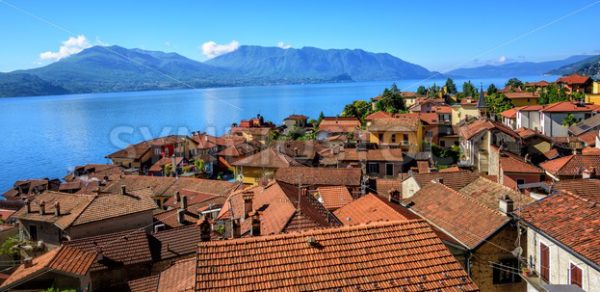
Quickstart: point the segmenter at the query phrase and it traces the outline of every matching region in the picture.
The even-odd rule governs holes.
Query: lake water
[[[326,116],[339,114],[345,104],[358,99],[368,99],[377,95],[386,87],[391,85],[393,81],[329,84],[290,85],[158,91],[10,98],[0,98],[0,194],[11,187],[15,180],[40,177],[63,178],[74,166],[89,163],[109,163],[105,156],[132,143],[168,134],[184,134],[198,130],[220,135],[226,132],[232,123],[260,114],[278,124],[291,113],[304,114],[315,119],[322,110]],[[444,80],[404,80],[396,82],[400,90],[415,91],[418,85],[443,84]],[[491,82],[501,88],[508,78],[472,80],[475,85],[482,83],[485,89]],[[530,76],[519,78],[524,81],[555,80],[555,76]],[[457,78],[456,83],[459,89],[464,81]]]

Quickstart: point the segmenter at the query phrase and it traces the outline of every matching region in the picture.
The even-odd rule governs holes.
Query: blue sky
[[[600,12],[600,1],[495,1],[372,1],[143,1],[36,1],[0,0],[0,72],[41,66],[69,54],[69,50],[97,44],[114,44],[126,47],[176,52],[195,60],[205,60],[201,45],[210,41],[220,44],[230,44],[233,40],[242,45],[276,46],[280,42],[296,48],[311,46],[322,48],[359,48],[374,52],[385,52],[433,70],[446,71],[459,67],[519,60],[539,61],[557,59],[576,54],[600,54],[600,46],[597,31],[597,23]],[[63,49],[65,54],[57,54],[62,43],[78,35],[86,38],[74,39]],[[216,51],[222,47],[212,46],[212,54]]]

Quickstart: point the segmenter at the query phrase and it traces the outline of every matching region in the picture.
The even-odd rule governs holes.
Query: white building
[[[563,125],[564,120],[571,114],[575,123],[589,118],[596,114],[600,106],[592,104],[588,104],[564,101],[542,106],[538,105],[530,106],[526,106],[517,110],[516,121],[516,128],[522,127],[539,131],[543,134],[550,137],[565,137],[569,136],[569,130],[568,126]]]

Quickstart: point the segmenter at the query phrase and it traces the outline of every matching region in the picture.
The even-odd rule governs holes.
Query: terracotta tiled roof
[[[501,115],[502,116],[506,118],[512,119],[516,119],[517,111],[521,109],[523,107],[515,107],[513,108],[512,108],[502,112]]]
[[[154,200],[148,195],[138,195],[134,193],[130,193],[126,195],[117,194],[103,195],[98,195],[94,196],[94,200],[82,211],[74,221],[72,225],[80,225],[84,224],[137,213],[156,209],[157,206]]]
[[[501,156],[500,161],[500,166],[504,172],[517,173],[525,173],[542,174],[544,171],[536,166],[526,162],[521,159],[509,154]]]
[[[590,131],[595,132],[597,131],[591,131],[600,127],[600,115],[595,115],[578,123],[569,127],[569,132],[573,135],[578,136]]]
[[[454,167],[443,168],[445,169],[440,169],[439,172],[455,172],[462,171],[462,169],[461,169],[457,166],[452,166]]]
[[[447,105],[437,105],[439,106],[434,106],[432,109],[434,112],[444,114],[450,114],[452,113],[452,109],[451,106]]]
[[[540,133],[534,130],[528,128],[524,128],[522,127],[515,130],[515,132],[522,138],[526,139],[535,135],[541,135]]]
[[[195,224],[165,230],[157,232],[151,235],[153,237],[157,240],[151,242],[152,247],[159,256],[158,260],[162,260],[185,256],[195,253],[197,246],[198,241],[199,243],[201,237],[200,226]]]
[[[460,190],[459,193],[473,198],[493,210],[499,209],[499,201],[507,196],[514,202],[515,208],[518,206],[524,206],[534,201],[534,199],[501,184],[495,182],[487,178],[480,177]]]
[[[33,198],[31,205],[31,212],[27,213],[27,208],[23,207],[11,217],[23,220],[27,220],[51,223],[59,228],[64,230],[73,225],[78,218],[95,199],[95,195],[77,195],[54,192],[46,192]],[[55,215],[53,206],[57,201],[60,206],[61,215],[57,217]],[[42,201],[45,203],[45,214],[41,214],[40,205]]]
[[[102,180],[106,177],[115,178],[123,174],[123,171],[119,165],[109,164],[89,164],[82,166],[75,166],[74,171],[65,177],[65,181],[69,182],[81,176],[87,177],[88,179],[95,178]],[[76,171],[80,175],[76,176]]]
[[[180,143],[185,140],[195,141],[186,136],[178,135],[171,135],[169,136],[161,137],[131,145],[106,156],[108,158],[120,158],[139,159],[154,146],[159,146],[175,144]]]
[[[420,113],[419,116],[420,120],[425,123],[430,125],[434,125],[439,124],[439,118],[437,113]]]
[[[232,134],[240,133],[244,133],[249,134],[255,136],[267,136],[272,129],[269,127],[248,127],[250,128],[244,127],[234,127],[230,129]]]
[[[310,140],[308,141],[274,141],[273,145],[278,152],[283,153],[293,158],[302,159],[313,159],[318,151],[323,150],[324,146],[321,145],[315,141]]]
[[[487,120],[481,119],[479,119],[463,127],[459,128],[459,134],[462,138],[467,139],[467,140],[484,131],[487,130],[494,128],[494,124]]]
[[[353,132],[361,127],[361,124],[359,120],[355,118],[343,118],[329,117],[325,117],[319,125],[319,131],[325,131],[335,133],[348,133]]]
[[[136,229],[96,236],[73,240],[65,242],[64,245],[79,249],[84,251],[97,252],[102,256],[99,260],[94,262],[91,267],[91,271],[95,271],[108,269],[116,263],[127,265],[146,263],[151,263],[152,257],[148,237],[144,230]]]
[[[404,221],[419,218],[406,209],[388,202],[382,198],[372,193],[364,196],[334,211],[334,213],[344,225],[355,225],[381,221]]]
[[[524,98],[531,99],[537,99],[540,97],[538,93],[536,92],[531,92],[524,91],[520,92],[507,92],[503,94],[509,99],[526,99]]]
[[[550,83],[546,81],[542,80],[543,81],[533,82],[527,82],[526,81],[525,86],[530,87],[545,87],[549,85]]]
[[[181,177],[177,178],[173,177],[147,176],[127,175],[112,184],[107,190],[112,193],[120,193],[120,187],[124,185],[128,191],[135,192],[145,190],[149,190],[153,196],[161,196],[168,197],[172,196],[178,191],[185,190],[199,192],[206,194],[224,196],[228,195],[230,191],[237,187],[238,184],[220,180],[203,179],[197,178]]]
[[[29,279],[34,279],[42,273],[54,271],[61,272],[77,276],[83,276],[87,274],[92,264],[96,259],[97,255],[95,251],[85,251],[75,248],[67,246],[62,246],[33,259],[31,267],[26,267],[22,264],[4,281],[0,287],[1,290],[9,289],[25,282]]]
[[[410,117],[406,116],[373,120],[366,130],[370,131],[379,131],[402,132],[413,132],[418,130],[419,124],[419,118],[418,114],[404,114],[412,116]]]
[[[554,159],[560,156],[559,155],[557,148],[553,148],[548,151],[544,153],[544,156],[548,159]]]
[[[194,224],[196,224],[200,218],[200,216],[197,212],[193,212],[188,208],[185,212],[183,216],[183,220],[184,221],[180,222],[177,215],[179,208],[175,208],[173,209],[154,214],[153,219],[157,222],[164,224],[169,227],[172,228]]]
[[[168,164],[172,164],[173,159],[170,157],[163,157],[160,159],[149,168],[149,171],[153,172],[162,171],[164,166]],[[183,157],[176,157],[175,160],[176,165],[178,165],[183,161]]]
[[[257,153],[241,159],[233,163],[234,166],[255,167],[280,168],[284,168],[292,166],[301,166],[301,164],[296,161],[291,157],[287,155],[280,153],[271,147]]]
[[[360,169],[356,168],[318,168],[307,167],[303,168],[282,168],[278,169],[275,175],[276,180],[290,184],[296,185],[300,184],[304,185],[325,186],[359,186],[360,184],[362,174]]]
[[[180,197],[186,196],[188,206],[197,205],[206,205],[202,203],[222,204],[226,197],[221,195],[207,194],[202,192],[194,191],[186,189],[180,189]],[[164,206],[172,208],[176,208],[180,207],[181,201],[177,202],[176,200],[176,196],[171,196],[164,202]]]
[[[199,149],[204,149],[204,150],[213,148],[218,146],[217,143],[217,137],[203,133],[197,133],[193,135],[192,134],[191,139],[195,141],[197,145],[196,148]]]
[[[571,176],[571,178],[576,178],[581,176],[583,170],[586,169],[590,170],[593,169],[598,173],[600,170],[600,155],[571,155],[547,161],[540,164],[540,167],[549,173],[555,176]]]
[[[285,120],[304,120],[308,119],[308,117],[304,115],[294,114],[291,115],[284,119]]]
[[[172,266],[161,272],[158,283],[157,292],[181,292],[194,291],[195,281],[196,259],[193,258],[176,261]]]
[[[521,107],[516,111],[539,111],[543,109],[545,107],[542,105],[531,105],[527,106],[523,106]]]
[[[510,221],[508,217],[495,210],[489,208],[472,197],[464,195],[439,183],[431,183],[421,189],[410,198],[405,200],[405,203],[412,203],[410,209],[458,241],[467,248],[472,249],[476,248],[491,236],[498,230]]]
[[[402,180],[406,174],[400,173],[400,177],[398,178],[391,179],[377,178],[375,181],[377,193],[381,198],[387,199],[390,191],[398,191],[401,195],[402,191]]]
[[[582,154],[585,155],[600,155],[600,148],[592,147],[586,147],[582,149]]]
[[[559,102],[551,104],[544,106],[541,112],[589,112],[598,110],[598,105],[590,104],[584,104],[582,105],[576,102],[565,101]]]
[[[203,291],[246,290],[394,290],[406,289],[412,291],[431,289],[449,290],[462,288],[466,291],[474,291],[478,290],[459,264],[427,224],[420,220],[401,222],[383,222],[374,224],[253,238],[199,243],[196,277],[196,289]],[[307,239],[314,240],[312,245]]]
[[[367,121],[376,120],[374,119],[391,118],[392,116],[392,115],[384,111],[380,111],[369,114],[365,118],[365,120]]]
[[[580,255],[599,266],[600,264],[600,225],[600,205],[596,201],[584,198],[573,194],[563,193],[564,194],[551,195],[526,207],[518,213],[518,216],[531,227],[541,232],[568,247],[575,253]]]
[[[595,146],[596,138],[598,135],[597,131],[591,131],[587,132],[576,137],[579,139],[579,140],[585,142],[586,145],[589,146]]]
[[[352,202],[353,198],[349,191],[347,187],[343,186],[326,186],[317,188],[317,192],[319,196],[319,200],[327,210],[334,210],[339,208],[351,202]]]
[[[556,182],[552,185],[552,189],[555,190],[569,192],[575,195],[590,199],[597,202],[600,202],[600,179],[564,179]]]
[[[584,84],[590,80],[590,77],[577,74],[571,74],[573,75],[564,76],[560,78],[555,82],[560,83],[565,83],[570,85],[575,84]]]
[[[414,179],[415,179],[421,188],[432,183],[434,181],[443,180],[443,184],[457,191],[472,182],[480,176],[474,172],[468,171],[464,171],[452,172],[445,172],[417,174],[413,174]]]
[[[144,277],[129,281],[128,283],[129,291],[132,292],[149,292],[156,291],[157,287],[158,287],[158,283],[160,276],[160,274],[156,274],[146,277]]]

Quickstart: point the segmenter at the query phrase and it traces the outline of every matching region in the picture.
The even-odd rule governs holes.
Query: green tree
[[[383,92],[380,99],[376,104],[376,109],[379,110],[385,111],[389,113],[393,113],[402,112],[406,111],[405,103],[400,91],[396,91],[386,88]]]
[[[487,89],[487,94],[489,95],[494,94],[498,92],[498,90],[494,84],[493,83],[489,85]]]
[[[433,85],[428,88],[427,93],[428,97],[433,98],[437,97],[439,94],[441,90],[441,89],[438,85],[434,83]]]
[[[569,98],[564,89],[560,87],[555,84],[550,84],[550,85],[546,87],[546,89],[541,92],[539,100],[539,103],[543,105],[545,104],[549,104],[562,101],[567,101]]]
[[[476,87],[470,82],[472,81],[466,81],[468,82],[464,82],[462,88],[462,92],[457,95],[459,99],[463,98],[468,97],[476,98],[478,95],[478,91]]]
[[[500,93],[494,93],[486,96],[486,102],[488,107],[488,111],[491,115],[495,115],[498,119],[502,112],[514,107],[512,103],[504,94]]]
[[[0,245],[0,254],[5,255],[10,255],[15,256],[19,254],[18,247],[19,244],[22,243],[18,235],[14,235],[9,237]]]
[[[574,114],[570,113],[563,119],[562,124],[565,127],[569,127],[577,123],[577,121],[573,115]]]
[[[524,84],[523,84],[522,80],[521,82],[518,78],[511,78],[506,82],[505,86],[510,87],[514,89],[519,88],[519,89],[523,89]]]
[[[204,160],[200,159],[198,159],[194,161],[194,166],[196,170],[197,173],[203,173],[205,168],[205,164]]]
[[[357,100],[345,106],[341,115],[343,117],[355,117],[360,120],[363,121],[365,116],[370,112],[371,106],[370,104],[365,101],[361,100]]]
[[[427,91],[426,87],[422,85],[418,87],[417,92],[416,90],[417,95],[423,96],[426,95]]]
[[[325,117],[323,112],[321,111],[317,119],[317,121],[316,125],[314,125],[315,128],[319,126],[321,122],[324,118]]]
[[[447,93],[452,94],[456,94],[457,92],[457,88],[454,82],[451,78],[448,78],[446,81],[445,85],[447,92]]]
[[[162,175],[167,176],[171,176],[171,175],[173,171],[172,163],[171,165],[170,163],[165,165],[164,166],[164,174]]]

